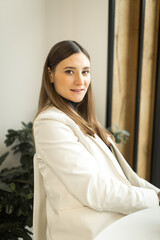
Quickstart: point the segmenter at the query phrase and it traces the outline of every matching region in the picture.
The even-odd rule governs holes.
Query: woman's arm
[[[84,145],[79,142],[78,138],[74,133],[71,128],[63,123],[50,119],[43,119],[41,120],[37,120],[34,125],[34,131],[36,147],[36,151],[41,157],[43,161],[47,164],[63,183],[71,194],[84,205],[99,211],[112,211],[127,214],[146,208],[158,205],[158,198],[156,193],[153,189],[148,189],[132,186],[128,186],[109,177],[104,177],[98,169],[96,162],[97,160],[87,150]]]
[[[160,189],[155,186],[144,179],[138,176],[133,170],[124,158],[116,146],[111,139],[109,139],[112,145],[114,154],[116,157],[121,167],[125,173],[126,176],[130,183],[134,186],[140,187],[142,188],[146,188],[154,190],[157,194],[157,196],[160,191]]]

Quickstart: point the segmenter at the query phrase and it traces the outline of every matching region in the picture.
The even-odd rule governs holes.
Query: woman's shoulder
[[[37,119],[35,120],[40,119],[48,117],[52,117],[51,118],[56,116],[59,115],[57,116],[62,115],[65,113],[63,112],[57,108],[53,106],[54,107],[50,107],[46,108],[39,113],[36,118]]]
[[[54,129],[54,136],[57,131],[57,134],[61,134],[65,132],[71,132],[75,134],[80,135],[81,133],[81,131],[78,125],[66,114],[62,111],[58,109],[55,107],[50,107],[40,112],[33,122],[33,130],[35,135],[39,134],[39,132],[43,132],[43,136],[46,132],[47,131],[51,131],[51,133]]]
[[[73,120],[62,111],[57,108],[53,106],[54,107],[49,107],[41,111],[36,117],[34,121],[34,125],[38,122],[46,120],[52,120],[61,122],[66,124],[68,122],[73,122]]]

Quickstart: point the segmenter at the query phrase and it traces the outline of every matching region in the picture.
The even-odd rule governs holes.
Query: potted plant
[[[31,231],[29,231],[27,227],[32,227],[32,221],[33,199],[33,161],[34,149],[32,137],[32,123],[25,124],[22,121],[23,129],[19,130],[8,130],[6,137],[5,143],[7,147],[12,146],[11,150],[15,154],[20,153],[17,155],[20,159],[20,165],[16,167],[2,169],[0,172],[0,237],[1,240],[12,240],[20,238],[26,240],[31,240]],[[9,152],[7,152],[0,157],[0,166],[8,156]]]
[[[125,144],[127,142],[130,135],[128,131],[124,130],[120,130],[115,124],[112,124],[112,127],[106,129],[110,132],[111,132],[115,139],[115,142],[118,144],[122,143]]]

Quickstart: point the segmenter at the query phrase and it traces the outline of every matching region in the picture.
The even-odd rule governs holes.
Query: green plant
[[[128,132],[125,130],[119,130],[118,125],[117,127],[114,123],[111,128],[107,128],[109,132],[113,133],[112,134],[115,138],[116,143],[126,143],[130,135],[129,132]]]
[[[16,240],[20,237],[25,240],[30,240],[32,239],[30,235],[33,234],[26,227],[32,227],[33,198],[33,161],[34,149],[32,135],[32,123],[26,124],[22,122],[23,128],[20,130],[8,130],[5,141],[5,146],[12,146],[11,150],[15,154],[20,153],[16,156],[20,156],[20,164],[18,167],[6,168],[0,171],[0,240]],[[7,152],[0,157],[0,166],[6,158],[10,152]]]

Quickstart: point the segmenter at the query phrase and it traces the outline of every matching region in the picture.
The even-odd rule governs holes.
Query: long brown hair
[[[71,107],[68,103],[67,100],[60,96],[56,91],[54,87],[54,84],[52,85],[49,78],[48,67],[54,74],[56,67],[61,61],[75,53],[79,53],[81,52],[85,54],[90,61],[90,57],[88,53],[80,44],[75,41],[65,40],[67,41],[62,41],[54,45],[51,49],[49,53],[45,62],[43,73],[42,82],[39,100],[38,111],[37,115],[45,109],[49,107],[54,106],[62,111],[69,116],[72,120],[76,122],[85,135],[86,134],[94,137],[95,132],[107,145],[111,145],[110,144],[107,139],[108,136],[113,137],[106,129],[101,127],[96,118],[95,113],[93,101],[91,82],[87,92],[84,98],[81,102],[76,105],[76,110]]]

